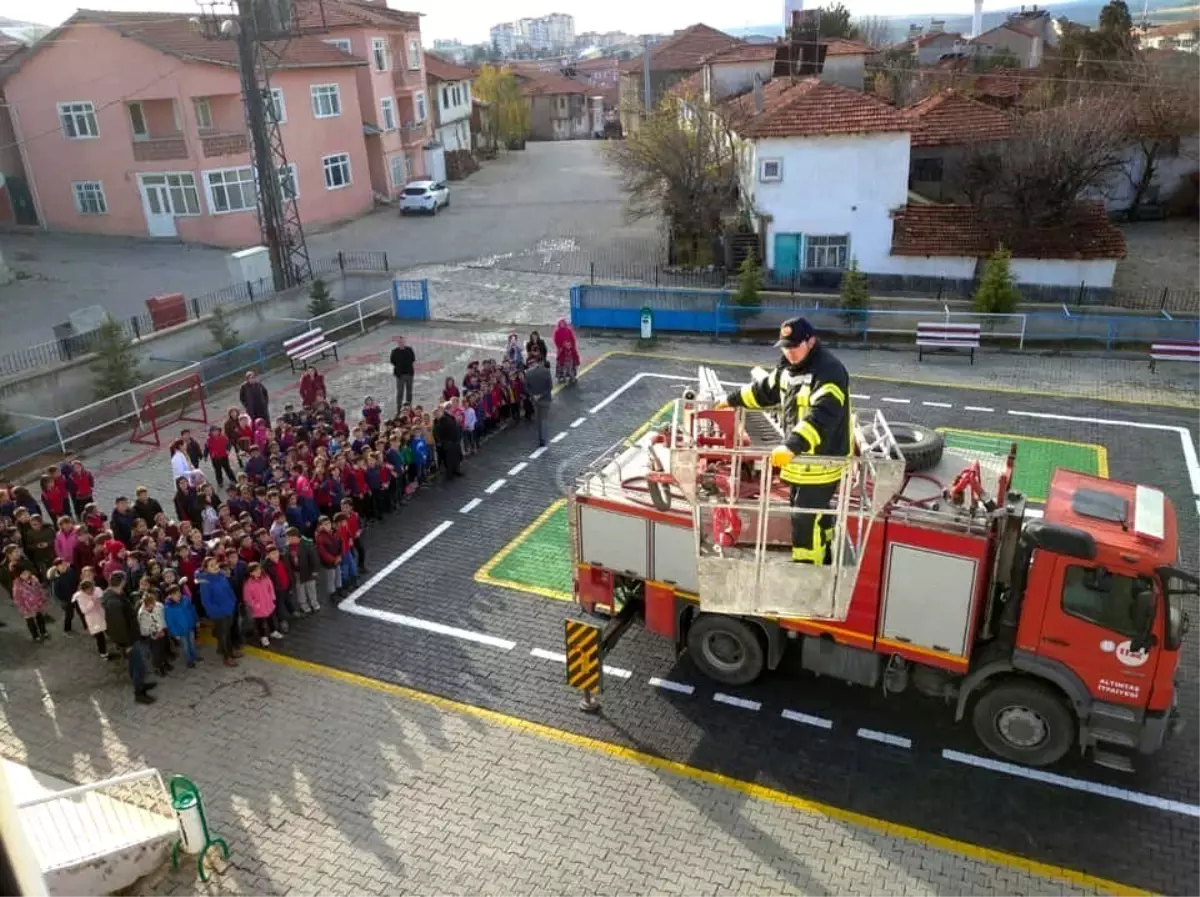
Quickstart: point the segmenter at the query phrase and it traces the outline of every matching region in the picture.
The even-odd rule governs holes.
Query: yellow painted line
[[[559,601],[574,601],[572,594],[553,589],[521,583],[492,576],[492,570],[518,548],[559,509],[565,505],[567,499],[558,499],[542,512],[532,523],[528,525],[475,573],[473,578],[476,582],[529,593]]]
[[[625,747],[402,686],[248,646],[242,648],[246,654],[292,669],[394,697],[421,703],[439,710],[482,720],[542,739],[579,748],[654,770],[719,787],[800,812],[817,815],[888,836],[901,838],[980,862],[1007,867],[1029,874],[1059,880],[1077,886],[1116,895],[1151,895],[1147,891],[1071,869],[1024,858],[1014,854],[988,848],[804,798],[748,781],[688,765]]]
[[[1146,407],[1163,407],[1193,411],[1200,407],[1200,402],[1192,403],[1168,400],[1162,400],[1151,402],[1138,399],[1108,398],[1091,398],[1085,395],[1047,390],[1030,390],[1013,387],[990,385],[969,385],[953,382],[925,380],[869,374],[851,373],[852,380],[866,380],[910,386],[986,392],[1022,396],[1036,396],[1060,399],[1096,401],[1103,403],[1128,404]],[[652,358],[662,360],[704,364],[713,366],[746,367],[762,366],[762,362],[742,362],[692,356],[635,352],[616,350],[606,354],[638,358]]]
[[[947,434],[956,434],[968,436],[982,436],[1015,441],[1037,442],[1073,448],[1083,448],[1091,451],[1096,459],[1097,476],[1108,479],[1108,460],[1106,447],[1099,444],[1088,443],[991,431],[964,429],[948,427],[937,427],[935,431]],[[1044,503],[1049,496],[1039,496],[1029,495],[1025,497],[1030,501]]]

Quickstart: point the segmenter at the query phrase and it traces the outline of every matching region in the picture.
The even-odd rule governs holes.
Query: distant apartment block
[[[548,15],[534,18],[522,18],[512,22],[497,24],[490,29],[491,40],[496,49],[503,55],[514,55],[519,48],[526,47],[536,51],[565,51],[571,49],[575,42],[574,18],[567,14],[553,13]]]

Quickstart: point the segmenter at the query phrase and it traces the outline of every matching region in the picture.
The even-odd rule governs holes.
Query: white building
[[[434,139],[448,152],[471,149],[470,117],[472,108],[471,85],[472,71],[447,62],[432,54],[425,54],[425,60],[428,94],[434,105]]]
[[[1019,282],[1064,287],[1111,287],[1117,261],[1124,255],[1124,237],[1109,222],[1100,203],[1081,203],[1072,225],[1045,230],[1003,228],[1003,216],[982,216],[969,205],[907,204],[912,132],[918,126],[910,116],[867,94],[812,77],[794,82],[780,78],[735,99],[728,105],[731,123],[741,142],[741,192],[760,233],[768,267],[777,279],[802,278],[818,271],[836,272],[855,260],[862,271],[877,277],[973,279],[978,265],[1004,239],[1013,255],[1012,270]]]
[[[538,51],[564,51],[573,48],[575,40],[574,18],[567,14],[553,13],[545,16],[521,18],[513,22],[503,23],[493,26],[490,31],[493,43],[503,55],[512,55],[519,47],[526,46]]]
[[[519,34],[514,22],[497,24],[490,29],[490,36],[492,44],[501,55],[506,56],[513,55],[519,42]]]
[[[559,13],[551,13],[545,17],[547,24],[550,47],[555,50],[564,50],[573,47],[575,40],[575,27],[573,15]]]

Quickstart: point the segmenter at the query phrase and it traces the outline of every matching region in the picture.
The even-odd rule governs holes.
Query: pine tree
[[[1010,267],[1011,253],[1001,245],[989,258],[986,263],[984,273],[973,299],[974,308],[977,312],[1002,314],[1014,312],[1020,300],[1020,294]]]
[[[96,330],[95,352],[97,357],[91,368],[94,376],[96,398],[103,398],[127,391],[142,382],[137,359],[132,342],[125,333],[123,326],[110,317]]]
[[[859,271],[856,260],[851,258],[849,266],[844,272],[841,283],[841,303],[843,310],[843,319],[848,327],[852,328],[865,324],[866,310],[870,300],[867,276]]]
[[[213,311],[207,324],[207,328],[221,351],[230,350],[241,343],[240,335],[230,322],[221,306],[216,306]]]
[[[313,281],[310,291],[310,302],[307,309],[310,317],[317,317],[333,310],[335,306],[333,299],[323,279],[318,278]]]
[[[744,259],[739,268],[738,285],[732,299],[735,305],[750,312],[761,307],[761,298],[758,291],[761,287],[761,271],[755,253],[751,251]]]

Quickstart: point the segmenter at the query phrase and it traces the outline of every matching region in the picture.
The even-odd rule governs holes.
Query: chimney
[[[764,88],[762,77],[755,71],[754,76],[752,94],[755,113],[762,113],[765,107]]]
[[[978,38],[982,31],[983,0],[975,0],[974,5],[974,10],[972,26],[972,31],[971,38]]]

